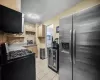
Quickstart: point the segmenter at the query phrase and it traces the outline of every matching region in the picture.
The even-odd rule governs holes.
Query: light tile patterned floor
[[[59,75],[50,69],[48,67],[48,63],[47,59],[42,60],[38,58],[36,58],[36,80],[59,80]]]

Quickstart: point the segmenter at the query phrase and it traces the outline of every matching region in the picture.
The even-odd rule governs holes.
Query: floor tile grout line
[[[40,73],[41,73],[41,72],[40,71]],[[38,77],[38,76],[37,75],[37,77]]]
[[[44,79],[42,78],[44,77],[48,74],[48,73],[44,75],[40,80]]]
[[[42,71],[37,73],[36,75],[42,72],[43,70]]]
[[[40,80],[37,76],[35,76],[39,79],[37,80]]]
[[[42,72],[46,70],[42,70],[41,72],[37,73],[37,75]],[[47,74],[51,71],[49,71],[45,74]],[[48,68],[47,67],[47,69],[48,69]]]
[[[57,72],[56,75],[50,80],[52,80],[57,76]]]
[[[43,77],[47,75],[50,71],[48,71],[48,73],[43,76],[40,80],[44,78]]]
[[[36,68],[38,65],[38,69],[39,67],[42,71],[38,73],[37,72],[36,77],[40,80],[41,80],[47,75],[51,72],[49,71],[53,71],[52,70],[48,68],[47,64],[48,64],[46,60],[48,59],[46,59],[44,60],[41,61],[41,60],[36,61],[38,62]],[[38,78],[38,76],[37,75],[43,71],[44,73],[45,70],[44,69],[47,67],[48,70],[47,73],[44,74],[41,78],[42,79]],[[54,72],[55,75],[49,80],[53,80],[58,74]],[[45,65],[45,68],[42,67],[41,69],[40,65]],[[44,70],[42,70],[42,69],[43,69]]]

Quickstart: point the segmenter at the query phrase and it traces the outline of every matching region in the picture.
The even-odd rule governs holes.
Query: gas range
[[[20,49],[22,50],[10,51],[7,56],[7,60],[15,59],[21,57],[26,56],[30,54],[32,54],[32,52],[26,49]]]
[[[2,45],[1,43],[1,56],[2,56],[0,60],[2,63],[2,64],[7,62],[7,60],[10,60],[22,57],[32,54],[34,54],[32,52],[25,48],[21,45],[16,44],[14,45],[8,45],[7,43],[3,43]]]

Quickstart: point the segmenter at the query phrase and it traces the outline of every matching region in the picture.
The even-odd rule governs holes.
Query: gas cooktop
[[[10,51],[8,54],[7,60],[8,59],[9,60],[21,57],[26,56],[30,54],[32,54],[32,52],[26,49],[20,49],[22,50]]]

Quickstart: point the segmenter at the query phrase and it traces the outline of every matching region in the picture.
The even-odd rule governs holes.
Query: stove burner
[[[22,57],[27,55],[32,54],[32,52],[26,49],[20,49],[22,50],[10,51],[8,55],[8,60],[17,58]]]

